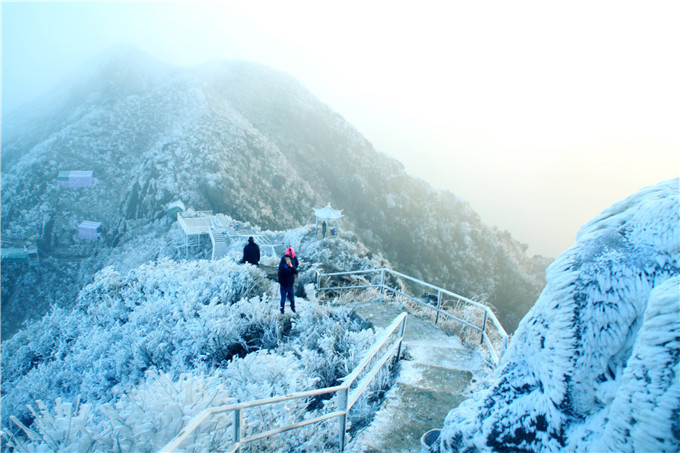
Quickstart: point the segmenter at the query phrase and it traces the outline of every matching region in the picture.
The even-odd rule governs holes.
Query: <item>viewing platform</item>
[[[177,212],[177,220],[185,235],[185,249],[195,246],[200,246],[202,235],[208,235],[212,245],[212,260],[216,260],[225,256],[228,244],[234,241],[243,241],[252,236],[264,254],[275,256],[281,255],[285,248],[285,244],[279,243],[269,235],[261,234],[246,226],[241,225],[237,222],[223,214],[214,214],[210,211],[188,211],[186,212]]]
[[[34,245],[29,246],[21,247],[2,247],[0,254],[2,262],[15,263],[26,263],[30,265],[35,265],[39,264],[38,248]]]

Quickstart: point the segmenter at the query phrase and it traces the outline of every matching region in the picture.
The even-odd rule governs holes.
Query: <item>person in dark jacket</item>
[[[254,241],[254,237],[249,237],[248,242],[244,248],[243,253],[243,257],[241,263],[247,262],[259,267],[260,253],[260,249],[258,245]]]
[[[295,276],[298,272],[292,258],[287,254],[285,254],[281,261],[278,268],[278,276],[280,287],[281,300],[280,303],[280,312],[284,314],[285,302],[287,296],[289,300],[292,312],[295,313],[295,307],[294,288]]]

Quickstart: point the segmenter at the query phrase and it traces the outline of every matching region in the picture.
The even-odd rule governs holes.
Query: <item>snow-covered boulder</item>
[[[438,442],[432,449],[440,451],[486,451],[490,450],[533,451],[680,451],[680,220],[679,180],[675,179],[646,188],[609,208],[582,228],[575,245],[560,256],[546,271],[547,285],[534,306],[521,322],[497,371],[492,384],[449,413]]]

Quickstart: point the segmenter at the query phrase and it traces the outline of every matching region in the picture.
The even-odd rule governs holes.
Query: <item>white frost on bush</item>
[[[680,400],[678,396],[680,354],[678,349],[679,327],[677,277],[680,272],[680,205],[677,179],[650,187],[614,205],[582,228],[573,247],[561,255],[547,270],[547,286],[534,306],[521,322],[499,367],[492,385],[449,413],[438,446],[443,451],[462,451],[466,449],[515,449],[532,451],[653,450],[677,451],[680,446]]]
[[[375,342],[375,332],[346,309],[320,303],[308,283],[309,299],[301,300],[299,314],[288,321],[278,313],[278,294],[271,295],[273,284],[261,269],[229,260],[176,262],[164,259],[142,265],[123,274],[109,266],[96,274],[93,282],[81,290],[74,310],[55,309],[2,344],[4,443],[20,450],[31,451],[76,449],[90,442],[94,450],[153,451],[162,447],[195,415],[205,408],[236,400],[245,401],[335,385],[356,366],[364,352]],[[333,438],[315,426],[264,441],[265,448],[317,451]],[[315,410],[302,406],[274,407],[248,418],[250,431],[271,422],[308,418],[334,400],[314,402]],[[188,442],[200,450],[219,448],[214,430],[229,432],[230,417],[223,418],[211,429],[204,427]],[[75,417],[68,439],[61,434],[68,413]],[[40,412],[26,409],[38,399]],[[81,400],[70,413],[64,406]],[[5,415],[17,416],[13,423]]]
[[[654,289],[650,295],[648,306],[645,312],[643,324],[621,380],[621,386],[615,394],[609,412],[607,425],[599,440],[594,445],[594,451],[617,451],[624,452],[647,451],[677,451],[680,447],[680,366],[680,303],[678,299],[680,292],[680,277],[673,277]]]

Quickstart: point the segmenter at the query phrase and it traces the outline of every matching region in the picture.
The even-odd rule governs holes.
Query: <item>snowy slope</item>
[[[560,256],[549,268],[546,275],[547,285],[537,302],[520,324],[491,386],[480,392],[447,416],[438,449],[442,451],[462,451],[468,448],[484,450],[566,451],[677,451],[680,447],[680,299],[679,289],[680,259],[680,225],[678,179],[647,188],[612,206],[582,228],[576,244]]]

